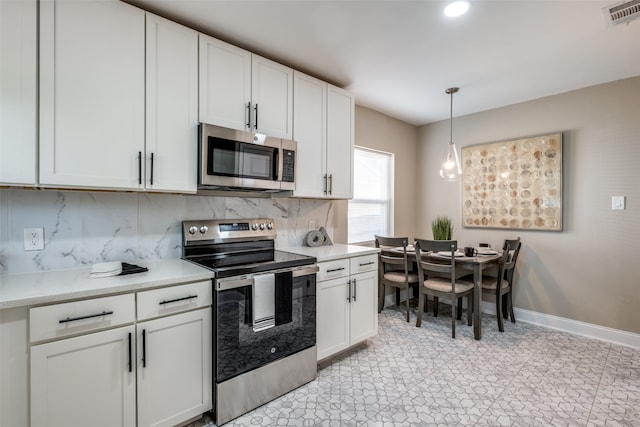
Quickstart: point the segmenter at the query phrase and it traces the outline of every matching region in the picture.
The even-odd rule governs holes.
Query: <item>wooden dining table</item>
[[[482,280],[483,270],[490,267],[497,265],[502,255],[499,253],[494,254],[483,254],[472,257],[462,256],[456,256],[456,269],[466,270],[473,273],[473,282],[474,286],[473,299],[473,318],[474,338],[479,341],[482,336],[481,308],[482,298]],[[422,258],[428,257],[433,260],[445,261],[451,259],[448,257],[431,253],[423,253]],[[403,254],[402,248],[393,248],[388,251],[395,254]],[[413,258],[415,264],[415,250],[410,250],[407,247],[407,254]]]

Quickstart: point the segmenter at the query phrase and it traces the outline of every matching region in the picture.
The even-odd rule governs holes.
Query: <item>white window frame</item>
[[[388,214],[386,220],[386,231],[380,230],[375,234],[393,236],[394,234],[394,177],[395,157],[394,153],[382,151],[360,146],[354,146],[354,159],[355,159],[358,150],[374,153],[388,157],[389,164],[388,189],[388,199],[382,202],[376,199],[360,199],[356,198],[356,192],[355,187],[357,179],[354,161],[354,198],[349,201],[349,205],[348,212],[351,211],[350,207],[352,203],[365,203],[378,204],[383,203],[387,205],[387,210]],[[348,232],[348,243],[353,244],[368,245],[373,246],[374,242],[373,234],[370,240],[362,241],[351,241],[351,237]],[[351,221],[350,213],[348,213],[348,225]]]

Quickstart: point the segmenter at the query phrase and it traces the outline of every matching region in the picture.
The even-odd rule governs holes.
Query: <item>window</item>
[[[354,243],[373,242],[375,234],[388,236],[393,235],[392,219],[393,205],[393,154],[359,147],[354,148],[354,198],[349,201],[348,212],[348,243]]]

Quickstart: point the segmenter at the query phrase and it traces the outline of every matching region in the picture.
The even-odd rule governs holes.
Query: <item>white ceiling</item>
[[[613,27],[607,25],[602,8],[618,1],[565,0],[474,0],[468,14],[456,19],[445,18],[442,11],[446,2],[434,0],[345,0],[329,1],[307,0],[130,0],[129,2],[192,27],[221,39],[348,89],[356,95],[356,103],[417,125],[449,118],[449,95],[444,93],[447,87],[460,86],[460,92],[454,96],[454,117],[508,105],[593,85],[640,75],[640,19]]]

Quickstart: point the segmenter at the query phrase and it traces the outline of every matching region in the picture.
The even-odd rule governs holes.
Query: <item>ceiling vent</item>
[[[627,23],[639,17],[640,17],[640,0],[625,1],[627,2],[617,3],[606,7],[602,10],[609,26],[619,25],[617,24]]]

